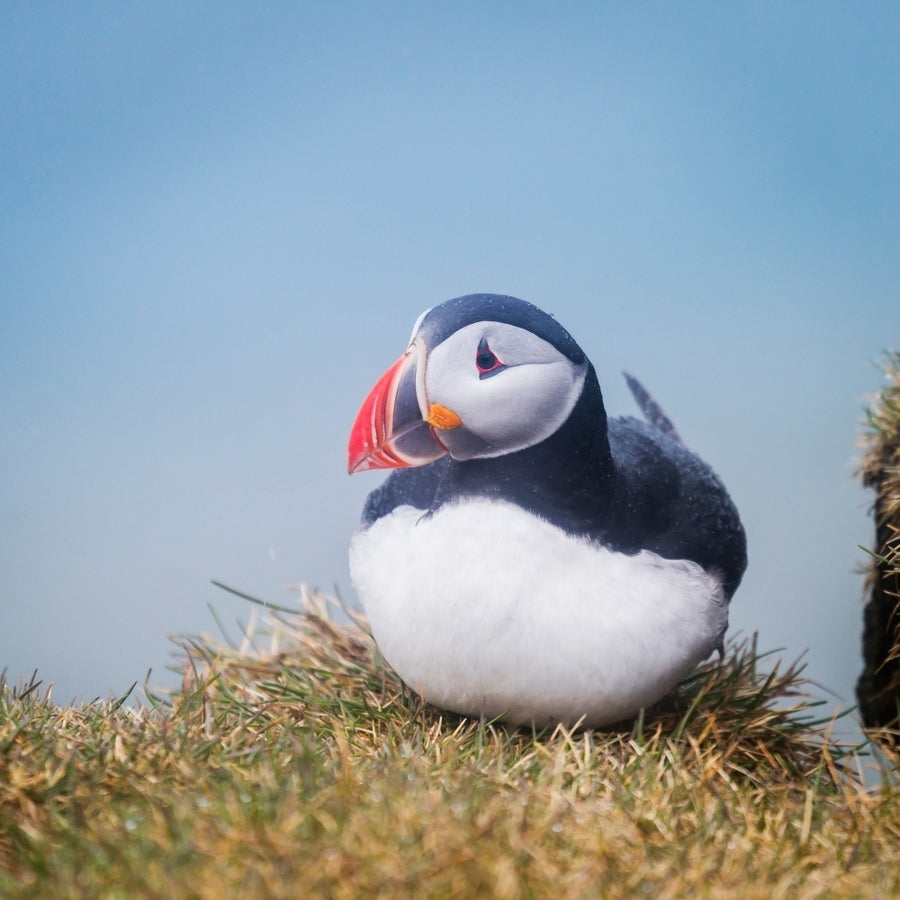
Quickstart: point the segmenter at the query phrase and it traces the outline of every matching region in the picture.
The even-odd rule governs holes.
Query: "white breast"
[[[468,500],[445,507],[429,517],[410,507],[402,507],[355,536],[350,549],[351,576],[382,654],[408,685],[437,706],[465,714],[540,724],[559,721],[597,726],[626,718],[660,698],[716,648],[727,625],[727,609],[720,582],[694,562],[666,560],[646,550],[630,557],[571,536],[514,505],[497,501]]]

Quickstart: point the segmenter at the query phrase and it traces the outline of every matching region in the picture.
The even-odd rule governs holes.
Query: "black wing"
[[[668,559],[691,559],[707,569],[720,571],[727,598],[737,589],[747,565],[746,536],[736,508],[721,481],[707,464],[681,444],[655,428],[633,418],[620,418],[609,421],[609,442],[617,473],[615,504],[622,529],[617,532],[627,534],[631,523],[644,535],[643,546]],[[645,540],[649,532],[653,535],[650,541]]]

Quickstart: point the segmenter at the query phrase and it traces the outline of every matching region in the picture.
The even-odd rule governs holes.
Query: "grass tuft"
[[[863,455],[859,473],[865,486],[874,489],[875,549],[872,553],[866,586],[869,598],[865,608],[863,644],[864,668],[857,690],[863,721],[873,730],[871,734],[895,756],[900,745],[897,732],[900,727],[900,353],[889,353],[884,366],[886,385],[867,411],[866,429],[862,438]]]
[[[900,887],[900,822],[898,789],[887,775],[877,789],[866,788],[858,753],[831,738],[832,719],[808,696],[800,664],[784,666],[747,639],[730,644],[723,659],[701,666],[673,695],[632,722],[603,731],[513,729],[443,713],[412,696],[379,656],[362,620],[336,625],[321,595],[303,591],[303,610],[255,612],[239,643],[198,637],[180,640],[182,685],[168,694],[146,688],[142,700],[115,698],[74,707],[57,707],[38,683],[0,684],[0,893],[5,897],[228,897],[489,896],[493,897],[684,896],[798,897],[896,895]]]

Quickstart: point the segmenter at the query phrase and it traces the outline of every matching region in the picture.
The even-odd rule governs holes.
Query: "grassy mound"
[[[857,690],[863,720],[869,727],[880,729],[879,739],[895,753],[900,749],[900,353],[891,353],[885,365],[886,385],[868,412],[867,428],[863,438],[864,452],[860,472],[864,485],[875,490],[874,516],[876,528],[875,545],[867,581],[868,601],[866,605],[863,640],[864,668]]]
[[[636,721],[609,731],[518,731],[444,714],[412,697],[378,655],[362,623],[339,627],[321,610],[322,598],[308,595],[306,613],[277,612],[250,626],[241,646],[223,646],[206,637],[183,641],[183,685],[168,696],[149,693],[137,707],[121,700],[58,708],[35,685],[3,686],[0,695],[0,893],[3,897],[468,897],[709,896],[774,897],[896,895],[900,889],[900,796],[887,776],[877,791],[863,786],[854,754],[829,739],[829,722],[818,719],[797,666],[782,667],[749,642],[731,644],[724,659],[704,665],[671,697]]]

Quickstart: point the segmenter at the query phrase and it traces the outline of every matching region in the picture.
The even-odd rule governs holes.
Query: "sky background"
[[[383,475],[346,476],[346,436],[359,405],[377,376],[402,352],[415,316],[443,299],[475,291],[513,293],[555,314],[591,356],[611,415],[636,412],[619,373],[625,367],[644,380],[690,445],[718,470],[739,508],[749,535],[750,568],[732,604],[732,631],[759,632],[760,647],[807,658],[809,674],[848,705],[860,667],[861,567],[872,533],[868,496],[852,477],[863,406],[883,382],[876,362],[900,340],[900,8],[894,3],[145,3],[7,3],[0,8],[0,662],[11,682],[36,670],[59,702],[120,694],[152,667],[151,684],[172,683],[169,635],[217,630],[210,604],[235,635],[252,607],[210,585],[213,578],[278,604],[293,604],[292,584],[334,587],[352,599],[345,551],[365,497]]]

